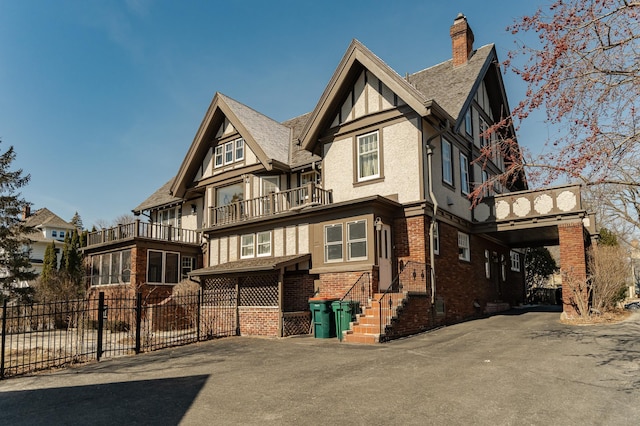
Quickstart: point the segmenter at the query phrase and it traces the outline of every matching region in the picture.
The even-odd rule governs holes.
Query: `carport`
[[[587,276],[587,249],[597,238],[594,213],[589,213],[582,207],[580,185],[567,185],[539,190],[518,192],[499,195],[482,200],[474,211],[474,218],[480,223],[473,232],[486,234],[506,243],[513,248],[548,246],[560,246],[560,264],[563,277],[563,315],[569,317],[576,316],[575,297],[587,297],[586,292],[572,285],[574,283],[584,283]]]

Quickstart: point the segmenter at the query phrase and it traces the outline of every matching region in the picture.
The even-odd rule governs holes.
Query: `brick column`
[[[585,286],[587,274],[586,273],[586,256],[583,224],[579,222],[558,225],[560,248],[560,263],[563,280],[562,281],[563,317],[573,317],[577,316],[574,297],[582,297],[585,302],[588,297]]]

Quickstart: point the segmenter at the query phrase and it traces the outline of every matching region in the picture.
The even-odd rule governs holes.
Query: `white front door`
[[[386,290],[391,285],[392,277],[392,253],[391,230],[390,225],[383,224],[381,230],[378,235],[378,255],[379,277],[379,291],[381,292]]]

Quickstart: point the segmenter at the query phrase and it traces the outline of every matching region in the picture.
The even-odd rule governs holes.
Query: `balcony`
[[[173,227],[156,223],[149,223],[136,220],[135,222],[124,224],[94,232],[89,233],[87,239],[87,247],[136,238],[144,238],[161,241],[174,242],[188,244],[200,244],[201,240],[201,234],[197,231]]]
[[[278,192],[274,192],[260,197],[234,202],[223,206],[210,207],[209,226],[213,227],[217,226],[237,223],[248,220],[262,218],[272,216],[283,213],[290,212],[317,205],[327,205],[332,203],[332,191],[323,189],[312,183],[310,183],[304,186]]]

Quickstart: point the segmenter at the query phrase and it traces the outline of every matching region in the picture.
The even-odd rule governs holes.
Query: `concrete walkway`
[[[578,327],[559,324],[559,312],[536,312],[528,310],[472,321],[385,344],[373,346],[341,344],[335,340],[300,337],[281,339],[231,338],[81,366],[52,373],[13,378],[0,382],[0,425],[112,424],[197,425],[332,424],[387,425],[428,424],[449,425],[577,425],[637,425],[640,421],[640,313],[620,325]]]

